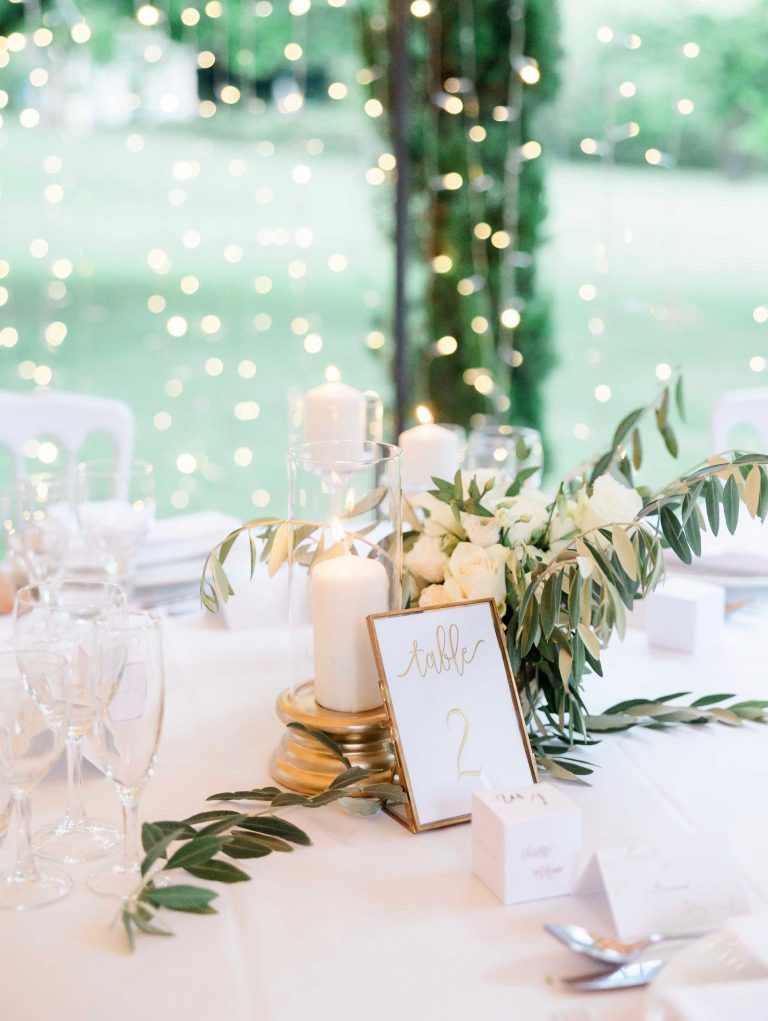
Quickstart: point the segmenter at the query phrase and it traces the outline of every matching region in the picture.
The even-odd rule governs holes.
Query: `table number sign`
[[[505,648],[500,622],[492,599],[485,599],[443,606],[371,615],[368,621],[382,692],[391,722],[400,779],[409,796],[408,806],[394,806],[390,812],[415,832],[470,820],[473,792],[481,790],[495,790],[536,782],[536,770],[514,681]]]

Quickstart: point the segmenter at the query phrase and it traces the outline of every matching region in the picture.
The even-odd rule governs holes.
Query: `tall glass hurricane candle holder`
[[[536,469],[526,480],[526,485],[539,488],[542,480],[543,450],[541,434],[533,428],[507,425],[489,425],[471,430],[465,456],[465,467],[469,470],[491,469],[504,472],[514,479],[522,470]]]
[[[348,713],[364,712],[380,706],[382,701],[367,629],[366,615],[401,608],[402,547],[400,449],[390,444],[351,441],[302,444],[289,450],[289,612],[292,634],[294,694],[303,685],[313,681],[315,701],[326,709]]]
[[[342,382],[338,373],[333,367],[329,367],[326,382],[306,392],[294,391],[289,395],[289,448],[305,443],[316,442],[369,442],[380,443],[383,435],[383,403],[380,396],[374,391],[361,392]]]

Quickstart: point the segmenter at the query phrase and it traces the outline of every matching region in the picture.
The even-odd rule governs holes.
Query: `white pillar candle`
[[[312,570],[312,606],[315,674],[314,679],[316,701],[325,708],[342,712],[363,712],[383,704],[376,669],[365,616],[389,610],[387,571],[379,561],[348,554],[323,561]]]
[[[304,397],[304,441],[308,443],[326,441],[344,441],[362,444],[365,438],[366,404],[364,395],[354,388],[341,382],[337,372],[328,371],[328,381],[308,391]]]
[[[428,409],[421,407],[417,411],[417,415],[422,423],[401,433],[398,440],[402,453],[401,465],[402,489],[408,492],[420,492],[433,488],[432,477],[452,480],[459,465],[459,439],[456,433],[433,423]]]

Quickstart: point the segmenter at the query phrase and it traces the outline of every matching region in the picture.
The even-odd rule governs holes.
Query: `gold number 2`
[[[463,731],[457,754],[456,765],[457,777],[458,781],[467,776],[481,776],[481,770],[472,770],[462,769],[461,760],[464,749],[468,740],[469,730],[469,721],[463,712],[457,708],[451,708],[447,714],[446,719],[446,725],[450,730],[450,723],[451,717],[455,715],[462,721],[463,727]]]

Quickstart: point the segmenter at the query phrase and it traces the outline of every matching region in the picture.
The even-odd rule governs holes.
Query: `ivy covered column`
[[[544,154],[536,133],[536,112],[557,91],[557,4],[551,0],[413,0],[408,35],[410,70],[409,148],[411,165],[410,216],[410,296],[409,339],[416,400],[428,400],[439,420],[468,424],[478,414],[492,421],[541,425],[541,383],[553,362],[548,302],[537,287],[536,258],[545,211],[543,196]],[[387,109],[392,133],[392,36],[381,30],[380,5],[370,2],[361,21],[364,51],[378,73],[371,88]]]

